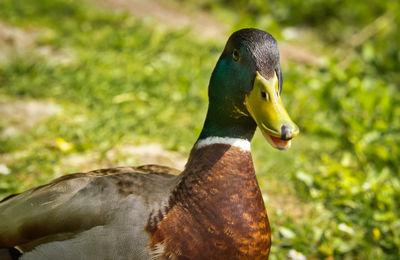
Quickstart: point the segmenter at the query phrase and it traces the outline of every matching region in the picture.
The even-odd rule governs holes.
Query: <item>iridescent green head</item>
[[[268,33],[257,29],[242,29],[232,34],[229,39],[222,54],[219,59],[210,79],[209,90],[209,106],[207,116],[200,139],[212,136],[244,138],[251,140],[258,125],[264,136],[275,148],[286,149],[290,147],[290,140],[299,134],[299,128],[292,122],[281,101],[282,77],[279,60],[279,53],[276,40]]]

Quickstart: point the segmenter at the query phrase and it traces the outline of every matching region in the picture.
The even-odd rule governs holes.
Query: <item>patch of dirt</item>
[[[169,1],[167,6],[163,1],[145,0],[147,1],[139,0],[94,0],[102,6],[125,10],[134,16],[143,19],[148,18],[152,18],[173,29],[179,29],[187,27],[191,27],[196,33],[208,38],[215,38],[224,40],[226,35],[229,30],[229,26],[218,21],[212,16],[205,12],[200,10],[195,13],[189,13],[176,3]]]
[[[153,143],[142,145],[137,146],[128,144],[119,145],[107,152],[105,158],[102,158],[100,154],[93,151],[77,154],[66,154],[60,162],[55,168],[56,175],[63,175],[74,172],[85,172],[98,169],[122,166],[136,166],[148,164],[155,164],[172,167],[179,170],[183,170],[186,163],[186,158],[184,158],[182,154],[164,149],[161,144]]]
[[[63,157],[55,168],[55,172],[60,176],[71,173],[76,172],[87,172],[93,170],[111,167],[109,166],[106,160],[101,160],[100,155],[101,154],[91,151],[83,153],[67,154]]]
[[[279,46],[279,50],[282,64],[290,60],[295,61],[295,62],[300,64],[304,64],[317,67],[320,68],[325,66],[325,63],[323,57],[319,54],[314,51],[312,51],[307,47],[302,46],[298,44],[288,43],[280,43]]]
[[[186,163],[187,159],[180,154],[181,153],[165,150],[160,144],[156,143],[151,143],[137,146],[131,145],[120,145],[116,147],[111,151],[107,152],[106,156],[109,161],[115,164],[123,165],[127,163],[133,159],[137,165],[148,164],[156,164],[168,166],[182,171]]]
[[[45,121],[49,117],[57,113],[61,112],[61,107],[53,102],[49,101],[37,101],[33,100],[25,101],[20,100],[16,101],[9,101],[4,98],[0,97],[0,111],[1,125],[0,125],[3,129],[0,134],[5,137],[13,135],[18,133],[23,130],[26,130],[34,126],[39,123]]]
[[[8,58],[12,55],[20,55],[27,49],[31,49],[34,44],[35,39],[38,33],[33,30],[23,30],[17,27],[12,26],[0,21],[0,60],[4,60]]]
[[[72,62],[74,59],[74,55],[71,50],[65,48],[60,50],[56,51],[49,46],[43,45],[38,45],[37,41],[43,31],[36,28],[22,29],[8,24],[0,21],[0,63],[4,63],[10,60],[18,58],[26,58],[30,55],[36,55],[47,59],[52,62],[60,63],[64,64]]]

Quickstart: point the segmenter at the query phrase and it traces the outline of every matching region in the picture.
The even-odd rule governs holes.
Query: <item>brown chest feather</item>
[[[250,152],[243,151],[238,148],[225,145],[214,144],[197,150],[193,150],[186,168],[183,173],[181,181],[171,196],[165,215],[160,212],[153,212],[149,219],[147,230],[151,235],[150,247],[162,259],[267,259],[270,247],[270,229],[267,215],[255,175]]]

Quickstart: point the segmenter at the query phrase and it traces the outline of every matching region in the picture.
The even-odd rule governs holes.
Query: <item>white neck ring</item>
[[[224,144],[229,145],[240,148],[242,150],[247,151],[251,151],[250,143],[248,140],[239,138],[223,137],[206,137],[208,138],[197,140],[199,141],[195,144],[195,148],[198,149],[202,148],[209,145],[216,144]]]

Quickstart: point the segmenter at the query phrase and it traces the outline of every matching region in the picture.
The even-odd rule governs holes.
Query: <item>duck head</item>
[[[264,136],[273,147],[283,150],[289,148],[291,139],[299,134],[299,129],[289,116],[281,101],[282,83],[282,75],[280,67],[278,46],[276,41],[269,33],[256,29],[249,28],[234,32],[230,37],[219,59],[210,79],[209,90],[209,106],[205,124],[200,138],[211,136],[242,138],[251,140],[257,125]]]

